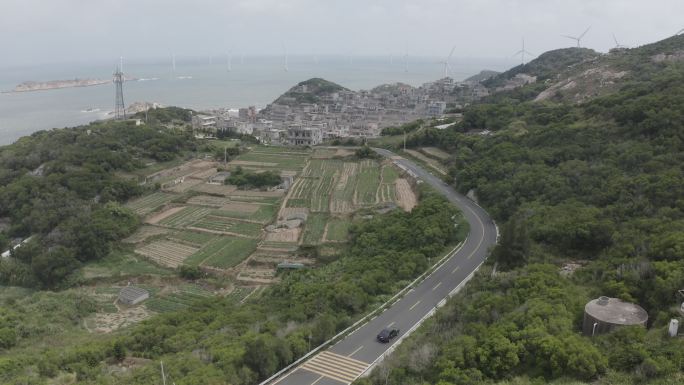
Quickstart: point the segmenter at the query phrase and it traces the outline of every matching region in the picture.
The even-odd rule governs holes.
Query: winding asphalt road
[[[437,269],[418,285],[382,313],[328,349],[314,356],[272,383],[282,385],[332,385],[349,384],[369,369],[378,358],[395,344],[398,338],[387,344],[378,343],[375,338],[379,331],[387,327],[397,328],[404,332],[409,330],[424,319],[440,302],[446,298],[483,263],[489,252],[489,248],[495,244],[497,239],[496,225],[485,211],[469,199],[459,194],[441,180],[410,161],[399,157],[387,150],[374,149],[380,154],[391,159],[400,167],[436,189],[461,210],[470,226],[470,233],[461,247],[456,251]]]

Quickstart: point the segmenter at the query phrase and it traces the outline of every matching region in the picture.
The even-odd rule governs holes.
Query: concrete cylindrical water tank
[[[585,307],[583,326],[583,333],[588,336],[609,332],[617,327],[624,326],[637,325],[645,327],[648,319],[648,315],[646,311],[638,305],[623,301],[619,299],[602,296],[587,303]]]

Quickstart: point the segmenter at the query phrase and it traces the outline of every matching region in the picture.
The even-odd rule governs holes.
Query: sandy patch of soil
[[[408,212],[412,210],[417,204],[417,200],[415,195],[408,181],[404,178],[400,178],[395,181],[397,196],[397,204],[403,209]]]
[[[145,219],[144,223],[155,224],[156,224],[162,220],[180,211],[186,207],[187,206],[180,206],[176,207],[173,207],[159,213],[154,214]]]
[[[151,316],[152,315],[144,306],[124,307],[117,305],[120,310],[116,313],[96,313],[93,317],[91,322],[94,326],[92,331],[98,333],[110,333],[116,330],[139,322]]]

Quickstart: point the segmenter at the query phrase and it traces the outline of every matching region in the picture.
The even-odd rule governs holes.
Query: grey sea
[[[252,105],[263,107],[295,84],[312,77],[321,77],[351,89],[370,89],[381,84],[401,82],[415,86],[444,77],[444,70],[439,58],[413,57],[392,57],[290,56],[286,72],[283,57],[263,56],[233,57],[229,67],[228,58],[224,57],[176,58],[176,67],[174,72],[170,60],[124,62],[124,73],[139,80],[124,83],[124,96],[126,105],[144,101],[195,109],[236,108]],[[97,86],[17,93],[0,93],[0,145],[10,144],[19,138],[40,130],[75,126],[110,117],[114,101],[114,89],[112,85]],[[117,62],[89,64],[66,64],[0,69],[0,91],[8,91],[23,81],[41,81],[91,78],[110,79]],[[477,73],[482,69],[503,70],[511,66],[511,58],[503,59],[452,59],[449,76],[459,80]]]

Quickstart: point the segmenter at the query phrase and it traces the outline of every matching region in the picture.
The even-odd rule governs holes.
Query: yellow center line
[[[412,310],[422,301],[418,300],[415,304],[410,307],[409,310]]]
[[[460,266],[456,266],[452,271],[451,273],[453,274],[457,271],[459,270]]]
[[[442,283],[443,282],[439,282],[438,284],[433,287],[432,291],[436,290]]]
[[[355,354],[363,348],[364,347],[363,345],[361,346],[355,350],[350,354],[347,356],[349,357],[353,356]]]

